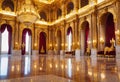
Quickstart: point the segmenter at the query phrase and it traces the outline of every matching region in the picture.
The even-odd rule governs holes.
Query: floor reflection
[[[73,81],[80,82],[115,82],[119,82],[120,80],[120,59],[108,58],[99,58],[95,59],[90,57],[80,57],[79,59],[74,57],[49,56],[40,56],[36,55],[32,56],[25,55],[27,56],[6,56],[2,55],[1,57],[0,55],[0,79],[9,79],[13,78],[26,77],[42,75],[54,75],[62,77],[73,80]]]

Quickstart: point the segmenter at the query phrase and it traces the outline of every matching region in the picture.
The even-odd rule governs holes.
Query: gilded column
[[[116,17],[117,15],[116,20],[117,25],[115,26],[117,26],[117,30],[119,30],[120,32],[120,14],[119,16],[120,10],[120,0],[117,0],[117,10]],[[117,39],[117,44],[119,44],[118,40]],[[120,36],[120,35],[119,34],[119,36]],[[119,37],[119,39],[120,39],[120,38]]]
[[[95,10],[92,14],[92,23],[91,21],[92,25],[92,48],[96,48],[97,46],[97,12]]]
[[[77,14],[75,24],[75,47],[76,45],[75,49],[78,48],[79,44],[79,37],[80,39],[79,34],[79,19]]]

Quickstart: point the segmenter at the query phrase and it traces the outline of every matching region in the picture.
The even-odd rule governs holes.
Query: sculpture
[[[88,45],[86,52],[87,55],[90,55],[90,47]]]
[[[111,46],[109,47],[105,47],[104,50],[104,55],[108,52],[115,50],[114,49],[115,40],[112,38],[112,40],[110,40]]]

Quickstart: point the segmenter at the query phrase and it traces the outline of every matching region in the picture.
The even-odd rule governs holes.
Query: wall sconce
[[[78,41],[77,43],[78,47],[80,44]]]
[[[87,41],[88,44],[91,44],[91,41]]]
[[[55,46],[57,47],[58,46],[56,42]]]
[[[61,46],[63,47],[64,45],[62,42]]]
[[[65,46],[67,47],[68,45],[66,42]]]
[[[15,45],[18,45],[18,42],[15,42]]]
[[[52,47],[52,44],[50,42],[49,47]]]
[[[52,44],[50,42],[49,47],[51,50],[52,48]]]
[[[104,42],[104,40],[101,36],[100,41],[100,43],[103,44]]]
[[[37,43],[34,43],[34,47],[37,47]]]

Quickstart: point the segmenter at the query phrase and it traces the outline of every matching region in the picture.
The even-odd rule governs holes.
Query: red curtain
[[[69,33],[72,32],[72,28],[70,26],[67,30],[67,35],[71,34]]]
[[[39,54],[46,54],[46,33],[45,32],[41,32],[40,34],[39,41]],[[42,47],[43,49],[44,52],[42,52]]]
[[[87,44],[89,32],[89,25],[88,22],[85,26],[85,53],[86,51],[86,50],[88,46]]]
[[[115,41],[115,29],[113,19],[113,15],[111,14],[109,14],[107,18],[106,23],[105,35],[106,37],[105,42],[105,46],[109,46],[110,48],[111,44],[110,46],[110,41],[113,37]]]
[[[22,44],[24,44],[24,47],[20,48],[22,49],[22,55],[26,55],[25,54],[26,49],[25,51],[26,40],[26,34],[28,31],[28,35],[31,36],[32,34],[31,30],[27,28],[25,28],[22,33]]]
[[[8,54],[11,54],[11,50],[12,42],[12,27],[11,26],[7,24],[3,24],[3,26],[2,24],[0,30],[2,34],[5,30],[7,27],[8,35]]]

